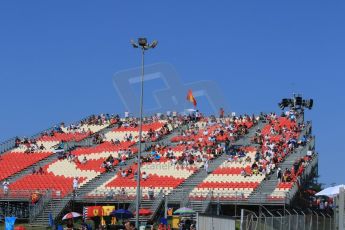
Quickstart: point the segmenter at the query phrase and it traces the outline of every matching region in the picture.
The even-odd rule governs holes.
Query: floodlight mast
[[[140,114],[139,135],[139,150],[137,156],[137,176],[136,203],[136,228],[139,229],[139,210],[140,206],[141,190],[140,186],[141,176],[141,163],[142,141],[142,135],[143,109],[144,87],[144,59],[145,51],[151,49],[155,48],[157,46],[158,42],[157,40],[152,40],[154,41],[150,44],[148,43],[147,38],[143,37],[139,38],[138,37],[138,42],[135,42],[132,38],[130,41],[131,45],[132,43],[133,48],[138,48],[140,47],[142,52],[141,53],[142,60],[141,67],[141,83],[140,104]]]

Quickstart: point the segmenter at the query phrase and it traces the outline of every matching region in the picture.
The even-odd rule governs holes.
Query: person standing
[[[280,168],[278,168],[277,173],[277,178],[279,182],[281,181],[282,177],[282,173]]]
[[[206,160],[205,165],[204,165],[206,173],[209,173],[209,167],[208,160]]]
[[[78,177],[75,177],[73,180],[73,190],[74,196],[77,196],[78,182]]]
[[[219,114],[219,118],[224,118],[224,109],[222,108],[220,108]]]
[[[9,184],[10,184],[8,180],[6,179],[3,183],[3,190],[5,195],[8,195],[9,188]]]

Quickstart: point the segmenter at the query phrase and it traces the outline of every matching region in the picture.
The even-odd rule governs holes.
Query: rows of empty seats
[[[0,181],[14,174],[19,172],[28,167],[53,154],[52,152],[39,152],[27,154],[22,152],[13,152],[11,151],[1,155],[0,166]]]
[[[79,185],[82,185],[93,178],[101,173],[93,170],[81,170],[77,168],[74,162],[70,162],[66,159],[64,160],[57,160],[44,167],[43,168],[43,174],[29,174],[21,178],[10,185],[10,190],[28,190],[34,192],[38,190],[52,190],[54,196],[59,196],[63,197],[72,191],[72,182],[75,177],[78,177]]]
[[[44,189],[49,189],[54,191],[54,196],[64,196],[72,191],[72,182],[75,177],[78,177],[79,186],[81,186],[105,171],[105,169],[101,167],[102,163],[111,155],[117,156],[119,149],[128,148],[134,144],[125,142],[115,146],[109,142],[102,143],[104,144],[89,148],[79,148],[71,152],[79,160],[75,161],[68,159],[57,160],[43,167],[43,174],[31,174],[27,175],[10,185],[10,190],[28,190],[32,191]],[[87,157],[87,162],[82,164],[83,157]],[[119,162],[115,160],[113,164],[115,165]],[[35,184],[30,182],[35,181]]]
[[[111,121],[104,121],[99,124],[85,124],[73,126],[73,129],[65,127],[62,124],[61,127],[56,127],[50,134],[46,133],[42,133],[36,140],[29,140],[21,143],[19,138],[16,141],[16,147],[12,150],[7,152],[1,155],[0,162],[0,181],[44,159],[53,154],[54,150],[61,141],[79,141],[89,136],[92,132],[97,132],[111,124]],[[128,148],[128,145],[123,146]],[[59,129],[59,132],[55,131]]]

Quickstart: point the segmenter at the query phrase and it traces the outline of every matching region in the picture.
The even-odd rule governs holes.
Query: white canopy
[[[332,187],[327,188],[315,194],[317,196],[324,196],[333,197],[339,194],[339,191],[341,187],[345,189],[345,185],[343,184],[341,185],[339,185]]]

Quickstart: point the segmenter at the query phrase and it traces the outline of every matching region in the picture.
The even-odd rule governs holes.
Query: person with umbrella
[[[127,210],[123,209],[117,209],[119,210],[115,210],[110,213],[110,216],[116,217],[118,219],[125,220],[123,219],[128,219],[133,217],[133,213]]]
[[[74,226],[73,220],[74,218],[81,217],[82,215],[76,212],[70,212],[66,214],[62,219],[63,220],[67,220],[67,229],[73,229],[73,224]]]
[[[136,230],[135,226],[132,222],[128,221],[127,221],[124,226],[125,228],[125,230]]]

